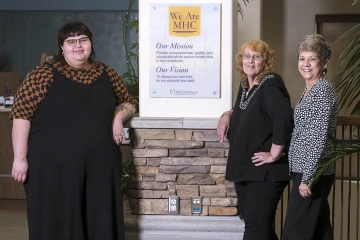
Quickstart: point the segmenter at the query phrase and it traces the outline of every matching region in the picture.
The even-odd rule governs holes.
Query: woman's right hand
[[[227,134],[229,128],[230,120],[230,114],[227,112],[225,112],[220,118],[217,126],[217,130],[218,140],[221,142],[225,141],[224,140],[224,138]]]
[[[12,172],[12,178],[16,181],[21,182],[25,182],[27,175],[28,168],[28,164],[27,159],[14,159],[13,163]]]
[[[312,196],[312,192],[310,188],[308,188],[310,187],[304,184],[302,182],[299,186],[299,191],[300,195],[304,198],[308,198]]]

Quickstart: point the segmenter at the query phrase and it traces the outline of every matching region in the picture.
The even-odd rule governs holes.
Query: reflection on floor
[[[28,239],[28,233],[27,224],[26,213],[24,212],[16,212],[0,211],[0,240],[24,240]]]

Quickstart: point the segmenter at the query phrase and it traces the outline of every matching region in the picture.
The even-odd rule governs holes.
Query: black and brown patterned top
[[[77,69],[65,66],[58,62],[50,61],[36,67],[29,73],[27,75],[21,84],[15,96],[15,98],[10,115],[10,119],[20,119],[31,120],[33,117],[41,101],[45,98],[48,91],[53,80],[54,75],[53,71],[56,70],[70,79],[85,84],[91,84],[100,76],[105,69],[110,79],[111,85],[118,105],[125,102],[129,102],[136,107],[137,102],[131,96],[128,92],[122,80],[115,70],[108,66],[104,65],[98,61],[94,61],[90,68],[86,69]]]

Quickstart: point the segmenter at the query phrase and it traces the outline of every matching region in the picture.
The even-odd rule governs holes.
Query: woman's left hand
[[[308,198],[312,196],[312,192],[310,188],[308,188],[310,187],[304,184],[302,182],[299,187],[299,191],[300,195],[304,198]]]
[[[124,131],[123,126],[122,120],[120,119],[115,118],[113,122],[113,139],[116,143],[118,145],[122,142],[126,140]]]
[[[258,152],[257,154],[256,152],[252,158],[252,162],[256,165],[254,166],[260,166],[267,163],[271,163],[275,161],[273,157],[271,156],[270,152]]]
[[[124,122],[128,119],[134,114],[136,110],[135,106],[128,102],[124,102],[117,106],[115,110],[113,122],[113,138],[115,142],[119,145],[122,142],[126,140],[126,139],[123,127],[123,122]]]

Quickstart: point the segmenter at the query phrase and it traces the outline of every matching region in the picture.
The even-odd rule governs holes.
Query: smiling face
[[[261,53],[259,52],[252,51],[251,49],[247,48],[246,47],[242,56],[243,70],[246,75],[247,75],[249,80],[254,80],[260,73],[264,71],[265,63],[265,61]]]
[[[322,63],[315,52],[303,51],[304,52],[300,52],[298,60],[298,70],[306,82],[307,81],[313,82],[318,80],[323,76],[323,72],[326,67],[327,67],[328,63],[328,59],[325,59]]]
[[[86,35],[78,35],[80,36],[69,37],[65,39],[63,44],[61,47],[66,62],[71,66],[75,68],[80,68],[84,67],[88,64],[88,60],[91,53],[92,47],[91,41],[89,39]],[[75,41],[75,45],[71,44]],[[84,40],[87,39],[87,41]]]

